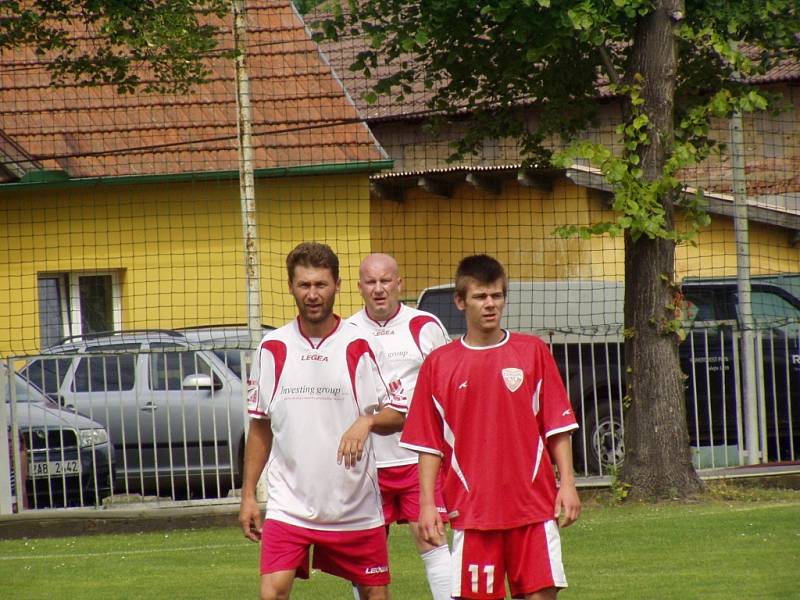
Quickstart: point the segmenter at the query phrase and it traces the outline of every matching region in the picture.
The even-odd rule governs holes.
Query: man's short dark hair
[[[455,294],[464,300],[468,282],[471,279],[482,285],[488,285],[502,279],[503,292],[505,296],[507,292],[507,278],[505,270],[502,264],[494,258],[485,254],[466,256],[460,262],[456,270],[455,277]]]
[[[334,281],[339,281],[339,262],[337,256],[328,244],[314,242],[304,242],[297,245],[289,254],[286,259],[286,264],[289,282],[293,282],[295,267],[299,265],[305,267],[322,268],[326,268],[330,271]]]

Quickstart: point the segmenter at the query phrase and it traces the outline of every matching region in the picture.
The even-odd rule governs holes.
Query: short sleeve
[[[424,356],[430,354],[433,350],[450,342],[450,338],[442,323],[438,319],[427,323],[423,330],[422,343],[422,351]]]
[[[248,385],[247,406],[249,415],[254,418],[269,418],[270,409],[276,389],[286,358],[286,347],[282,342],[275,340],[263,341],[259,348],[254,354]]]
[[[423,357],[427,357],[432,351],[450,341],[448,334],[441,322],[435,316],[425,313],[423,313],[412,318],[409,323],[409,330],[414,341]]]
[[[425,360],[420,369],[414,394],[400,441],[401,446],[416,451],[444,455],[445,445],[442,416],[437,408],[437,402],[433,395],[432,364],[431,360]]]
[[[544,432],[545,438],[553,435],[578,428],[577,422],[558,368],[554,358],[545,344],[541,341],[538,345],[538,353],[539,357],[538,364],[541,375],[541,384],[539,392],[539,400],[540,410],[538,415],[540,431]]]

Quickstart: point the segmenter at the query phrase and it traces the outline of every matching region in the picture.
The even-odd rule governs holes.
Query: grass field
[[[559,598],[590,599],[663,599],[800,598],[800,491],[743,491],[718,487],[703,502],[612,505],[605,499],[586,499],[581,520],[562,534],[565,563],[570,586]],[[258,597],[257,546],[245,540],[237,529],[201,529],[169,532],[0,541],[0,597],[11,600],[178,599],[245,599]],[[405,527],[395,527],[390,537],[393,600],[422,600],[429,597],[422,568]],[[309,581],[297,581],[291,598],[298,600],[351,600],[348,583],[316,572]]]

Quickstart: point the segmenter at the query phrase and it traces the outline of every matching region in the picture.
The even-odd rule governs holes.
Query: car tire
[[[589,404],[592,410],[586,412],[586,420],[582,428],[581,441],[584,445],[580,452],[586,447],[586,467],[589,475],[608,475],[623,464],[624,458],[624,445],[622,412],[619,400],[612,395],[605,393],[598,393],[596,403],[593,398]]]

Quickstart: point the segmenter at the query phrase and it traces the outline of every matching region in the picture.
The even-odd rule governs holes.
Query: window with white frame
[[[40,341],[43,348],[58,342],[65,336],[89,334],[116,330],[120,328],[121,318],[120,272],[108,271],[106,272],[75,272],[39,274],[38,279]]]

